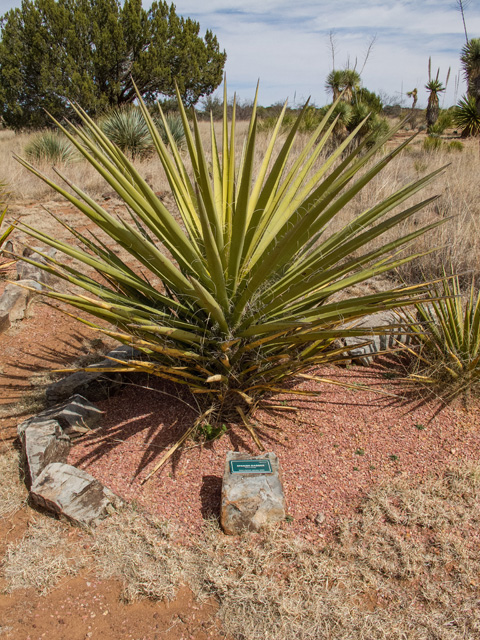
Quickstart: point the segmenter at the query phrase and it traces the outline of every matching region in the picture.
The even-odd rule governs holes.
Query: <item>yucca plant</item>
[[[165,124],[161,117],[155,118],[155,124],[162,138],[163,143],[167,146],[169,145],[169,135],[167,132],[167,128],[173,140],[179,149],[183,149],[186,143],[186,139],[183,121],[179,115],[170,113],[165,115]]]
[[[48,131],[37,136],[27,144],[24,151],[26,156],[31,160],[39,162],[60,163],[67,164],[78,159],[78,155],[74,147],[66,137],[56,132]]]
[[[130,105],[126,107],[114,109],[100,118],[98,125],[107,138],[112,142],[124,153],[133,158],[144,157],[152,153],[154,149],[153,143],[148,126],[140,109],[135,106]]]
[[[447,73],[445,85],[439,80],[439,68],[435,78],[432,77],[431,72],[431,58],[429,58],[428,69],[429,80],[425,87],[429,94],[428,102],[426,112],[427,130],[430,134],[432,128],[435,124],[439,116],[440,107],[439,106],[439,94],[444,92],[446,89],[448,84],[450,73],[450,67]]]
[[[404,311],[414,339],[420,346],[419,350],[410,349],[411,353],[415,355],[414,362],[416,370],[411,376],[414,381],[436,387],[444,391],[447,397],[454,397],[459,393],[477,386],[480,381],[480,293],[476,294],[473,280],[466,304],[462,302],[461,290],[458,276],[447,277],[445,274],[441,281],[432,288],[427,298],[416,305],[416,317],[410,312]]]
[[[480,135],[480,115],[477,111],[476,103],[474,97],[464,96],[459,102],[455,108],[453,118],[456,125],[457,126],[462,129],[462,137],[476,136]]]
[[[229,124],[225,89],[221,140],[217,140],[212,120],[210,130],[210,149],[205,149],[194,112],[192,131],[178,95],[189,160],[183,159],[170,133],[168,150],[146,106],[138,99],[176,203],[176,212],[169,211],[126,157],[83,110],[75,108],[85,127],[59,126],[88,162],[92,164],[128,206],[133,222],[118,220],[79,187],[68,183],[68,191],[22,159],[18,161],[61,194],[111,239],[111,247],[61,222],[83,246],[83,250],[23,224],[18,225],[32,237],[93,269],[97,275],[85,275],[66,262],[45,256],[48,265],[37,265],[82,290],[79,294],[48,290],[44,294],[100,319],[89,324],[100,331],[140,350],[145,357],[119,365],[117,370],[146,372],[189,387],[201,406],[201,416],[214,426],[233,419],[242,422],[260,448],[262,444],[249,416],[261,404],[286,410],[267,398],[274,393],[293,392],[288,381],[311,375],[312,366],[338,361],[344,349],[332,346],[341,335],[364,335],[361,329],[348,326],[365,315],[414,303],[425,290],[425,285],[399,288],[358,297],[347,295],[350,287],[410,261],[414,256],[401,254],[407,244],[441,220],[375,247],[373,241],[402,223],[436,198],[431,198],[402,210],[398,207],[436,177],[442,169],[405,186],[381,202],[376,203],[335,232],[329,230],[332,221],[359,192],[401,152],[407,141],[383,157],[376,157],[389,136],[384,136],[365,152],[368,138],[352,151],[345,153],[363,122],[322,163],[318,163],[337,122],[329,122],[335,102],[301,150],[293,156],[294,145],[303,116],[301,112],[283,142],[279,138],[286,106],[280,115],[263,158],[257,159],[257,99],[238,161],[235,110]],[[129,254],[128,265],[114,250],[119,244]],[[105,320],[113,326],[104,329]]]

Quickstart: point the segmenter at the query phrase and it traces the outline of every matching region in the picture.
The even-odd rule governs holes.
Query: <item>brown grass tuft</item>
[[[178,587],[184,579],[184,570],[188,554],[182,552],[181,548],[172,542],[170,529],[166,523],[140,514],[130,507],[111,517],[97,529],[93,549],[96,559],[96,566],[101,578],[120,577],[124,584],[123,598],[129,602],[145,597],[157,600],[172,599],[175,595]]]
[[[9,451],[0,455],[0,519],[9,517],[19,509],[25,502],[27,497],[27,493],[19,475],[19,464],[17,451]]]
[[[87,557],[79,553],[78,549],[68,542],[66,538],[66,530],[72,528],[58,521],[42,517],[30,525],[22,539],[17,543],[10,544],[0,567],[2,577],[7,581],[7,593],[19,589],[34,588],[44,595],[54,588],[62,577],[69,575],[75,575],[86,562]]]

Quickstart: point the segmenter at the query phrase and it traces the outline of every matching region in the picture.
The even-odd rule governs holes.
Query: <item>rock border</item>
[[[25,471],[25,478],[32,504],[47,510],[58,516],[82,527],[93,526],[119,508],[124,502],[92,476],[84,471],[66,463],[73,440],[98,427],[101,419],[102,413],[99,408],[81,395],[75,394],[64,402],[47,409],[19,424],[17,430],[22,447],[21,461]]]

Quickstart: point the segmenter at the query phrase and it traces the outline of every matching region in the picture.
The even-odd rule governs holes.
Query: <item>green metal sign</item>
[[[272,467],[269,459],[245,459],[241,460],[230,460],[229,465],[231,474],[247,474],[264,473],[262,474],[272,473]]]

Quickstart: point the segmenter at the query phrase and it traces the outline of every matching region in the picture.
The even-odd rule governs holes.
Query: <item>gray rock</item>
[[[64,378],[49,385],[46,391],[46,399],[49,404],[57,403],[74,394],[80,394],[90,400],[99,400],[108,397],[114,388],[120,386],[122,382],[122,378],[121,374],[108,374],[101,372],[95,372],[95,368],[103,368],[116,365],[111,360],[105,359],[100,362],[90,366],[88,372],[75,372]],[[109,357],[124,361],[128,361],[129,359],[142,357],[142,353],[130,346],[126,345],[120,345],[107,354]]]
[[[355,362],[363,366],[369,366],[377,353],[396,348],[401,344],[407,344],[409,337],[407,333],[403,332],[401,328],[397,328],[402,322],[399,316],[393,311],[380,312],[367,317],[355,326],[367,330],[372,327],[381,327],[388,331],[388,327],[393,327],[391,331],[383,335],[375,334],[366,334],[365,336],[349,337],[342,338],[342,343],[348,347],[348,356]]]
[[[70,465],[59,463],[50,463],[31,486],[30,497],[33,503],[56,514],[61,517],[81,526],[93,526],[121,505],[121,501],[115,494],[86,472]]]
[[[325,515],[321,512],[319,512],[315,517],[314,521],[317,526],[319,526],[325,522]]]
[[[18,425],[17,430],[18,435],[22,440],[24,431],[33,424],[37,425],[46,422],[54,420],[58,422],[64,433],[72,438],[78,437],[97,426],[100,422],[103,412],[85,398],[80,395],[76,394],[61,404],[55,406],[42,412]]]
[[[66,462],[70,448],[70,439],[62,430],[57,420],[52,419],[37,422],[33,422],[21,432],[22,452],[22,456],[27,476],[27,484],[29,485],[34,482],[48,464],[55,462]]]
[[[5,331],[9,328],[11,323],[10,322],[9,313],[5,310],[1,311],[1,297],[0,300],[0,333],[4,332]]]
[[[39,286],[36,282],[29,280],[22,280],[17,283],[24,286],[19,286],[13,283],[7,284],[3,293],[0,299],[0,316],[8,315],[10,322],[21,320],[25,317],[26,310],[29,302],[34,293],[30,290],[23,287],[33,288],[38,290]]]
[[[265,453],[259,456],[253,457],[243,453],[227,452],[222,488],[221,509],[221,524],[225,533],[231,535],[239,534],[246,530],[257,531],[263,526],[285,519],[285,500],[280,469],[277,456],[273,453]],[[269,459],[271,464],[272,473],[259,473],[247,474],[230,472],[230,460],[258,460]]]
[[[44,284],[50,282],[52,278],[51,274],[39,267],[23,260],[19,260],[17,263],[17,280],[23,280],[25,279],[34,280],[38,283],[42,283]],[[37,247],[33,248],[26,248],[23,252],[23,256],[42,264],[48,264],[48,260],[41,255],[36,251],[41,251],[50,257],[54,257],[56,253],[56,250],[52,248],[46,250]]]

